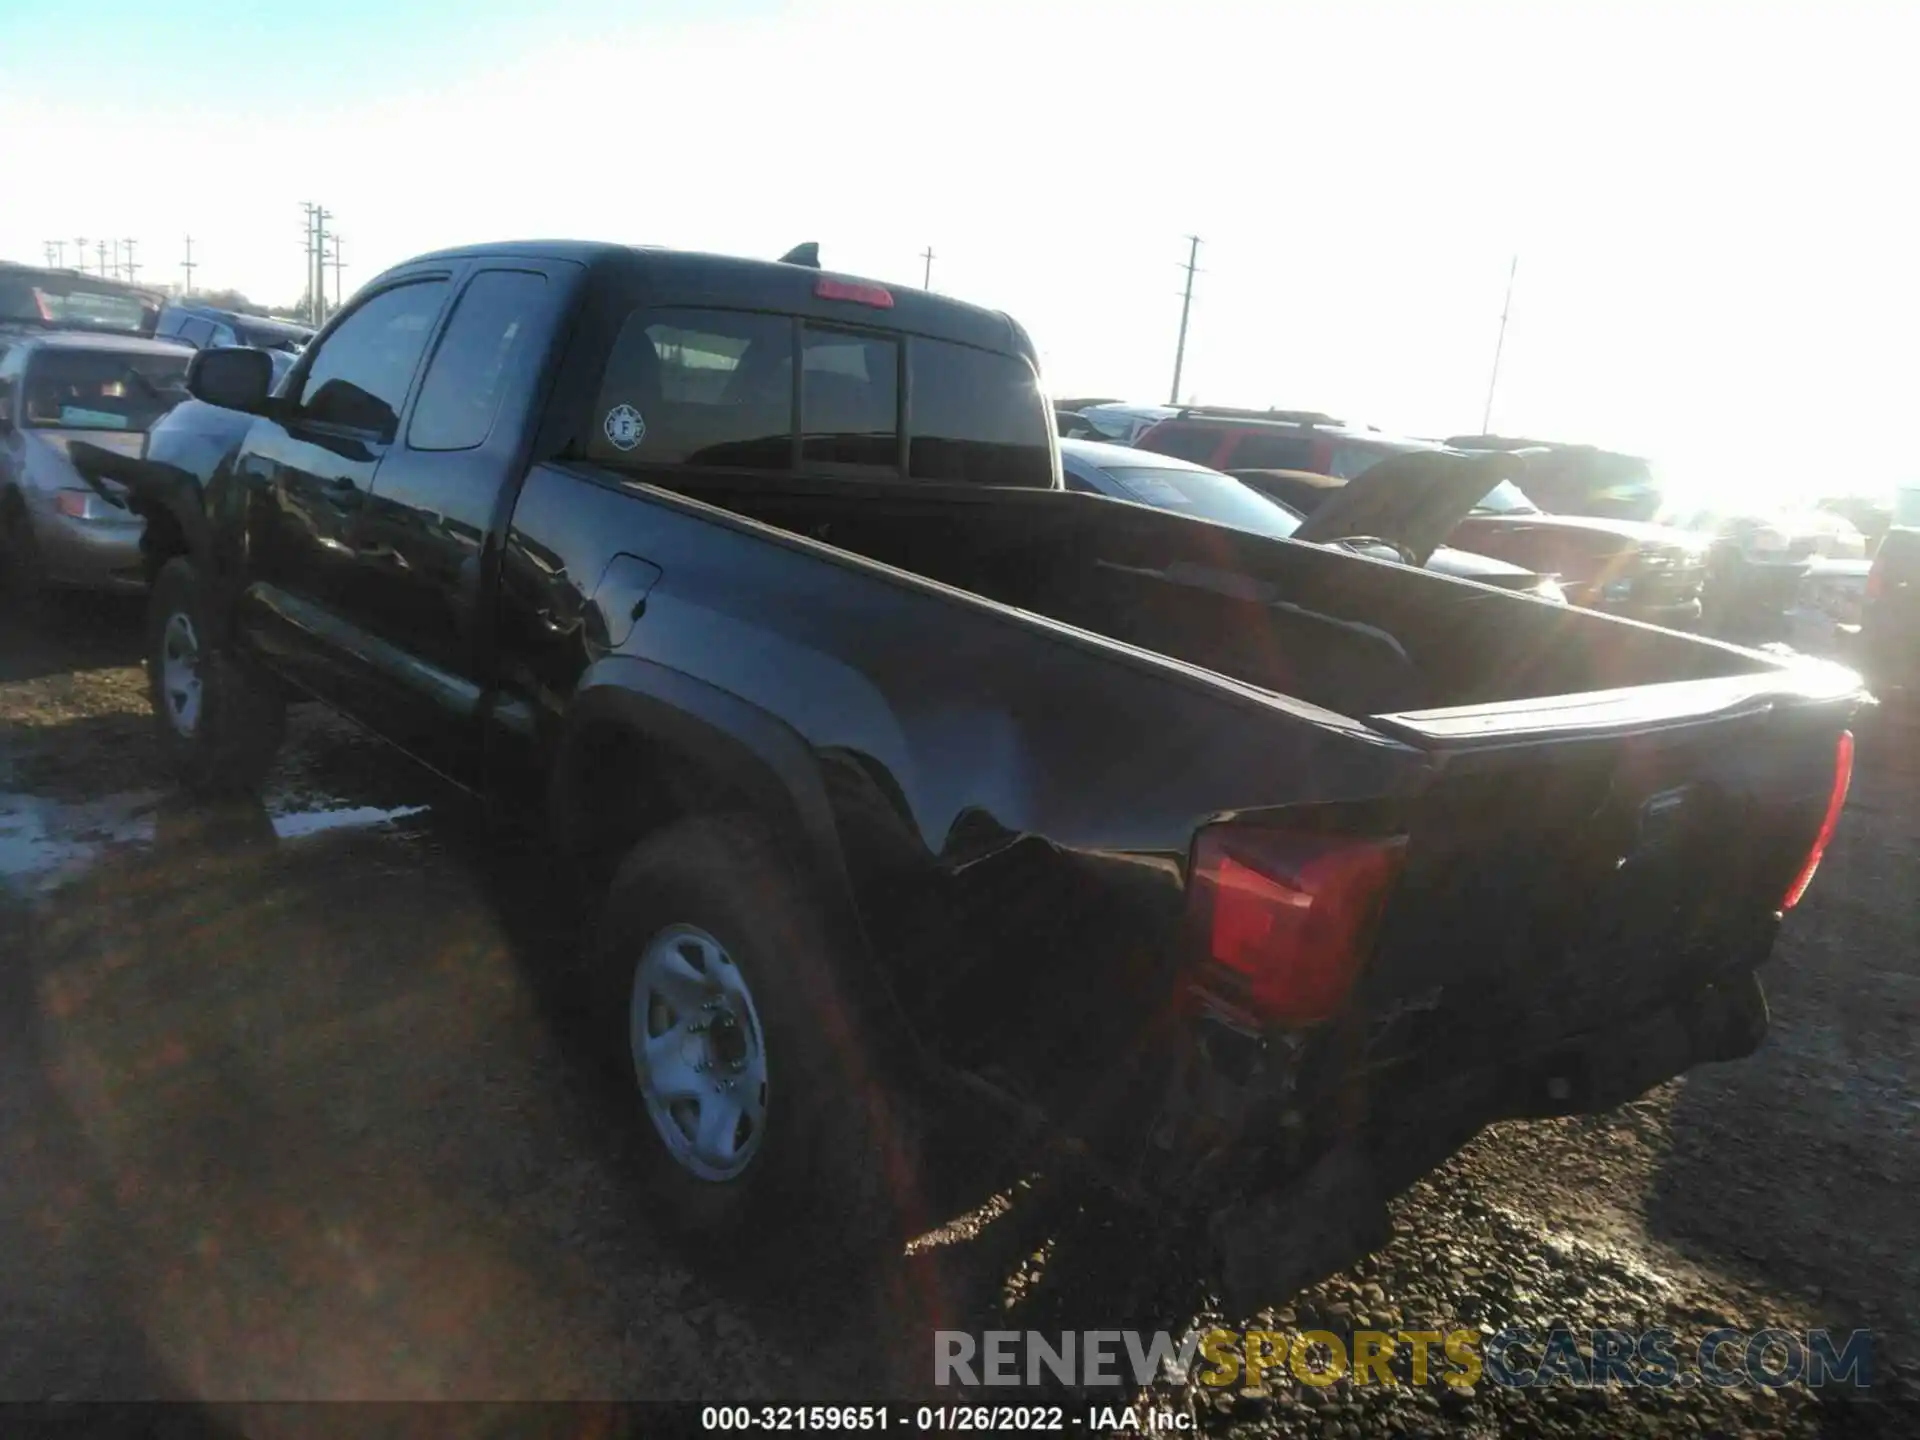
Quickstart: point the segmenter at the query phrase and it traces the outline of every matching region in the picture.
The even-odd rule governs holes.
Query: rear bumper
[[[1393,1197],[1446,1160],[1486,1125],[1498,1120],[1600,1112],[1623,1104],[1700,1063],[1742,1058],[1757,1049],[1769,1027],[1765,998],[1756,974],[1743,969],[1677,1003],[1528,1055],[1516,1056],[1420,1089],[1377,1109],[1378,1116],[1332,1147],[1303,1174],[1268,1191],[1232,1201],[1212,1214],[1206,1224],[1221,1294],[1231,1313],[1249,1314],[1347,1266],[1384,1243],[1390,1230],[1386,1205]]]
[[[48,581],[66,587],[134,593],[144,590],[147,586],[141,547],[144,522],[136,517],[125,520],[81,520],[42,511],[33,515],[34,530]]]

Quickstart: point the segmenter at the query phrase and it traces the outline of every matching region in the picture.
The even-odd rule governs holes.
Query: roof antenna
[[[795,247],[781,257],[781,262],[816,269],[820,269],[819,248],[818,242],[805,242]]]

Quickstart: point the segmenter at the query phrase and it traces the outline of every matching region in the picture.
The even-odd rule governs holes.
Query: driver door
[[[380,671],[354,618],[362,608],[358,554],[365,527],[364,508],[451,292],[449,271],[405,275],[358,299],[302,358],[285,389],[292,406],[283,419],[256,419],[234,462],[234,479],[245,507],[246,585],[239,612],[241,640],[289,680],[350,714],[364,714],[377,701]]]

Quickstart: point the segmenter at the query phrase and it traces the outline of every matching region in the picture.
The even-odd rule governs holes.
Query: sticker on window
[[[61,426],[112,429],[129,429],[130,421],[125,415],[73,406],[62,406],[58,422]]]
[[[609,442],[623,452],[634,450],[644,438],[646,431],[645,418],[633,407],[624,403],[614,407],[607,413],[603,425],[603,430]]]

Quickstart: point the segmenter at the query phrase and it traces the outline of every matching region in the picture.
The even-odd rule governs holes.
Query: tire
[[[765,832],[750,820],[723,817],[683,820],[636,846],[617,871],[590,954],[595,1027],[610,1058],[615,1110],[639,1136],[647,1185],[669,1225],[687,1239],[725,1242],[724,1250],[762,1274],[788,1279],[822,1262],[859,1267],[899,1256],[902,1242],[924,1225],[912,1124],[872,1040],[876,1005],[862,1003],[863,989],[834,953],[818,907]],[[639,1058],[645,1041],[683,1032],[667,989],[685,982],[664,957],[672,953],[709,983],[687,987],[688,1010],[720,1017],[658,1067]],[[728,1105],[740,1112],[722,1144],[701,1146],[725,1128]],[[688,1100],[673,1095],[702,1082],[709,1088]],[[721,1121],[706,1131],[709,1104]]]
[[[44,564],[24,503],[17,493],[9,492],[0,502],[0,601],[12,615],[34,618],[43,613],[46,588]]]
[[[227,796],[256,792],[267,774],[284,733],[285,707],[282,698],[235,657],[212,642],[216,633],[205,588],[191,560],[179,556],[166,562],[153,585],[146,628],[149,689],[160,749],[170,769],[187,791],[200,796]]]

